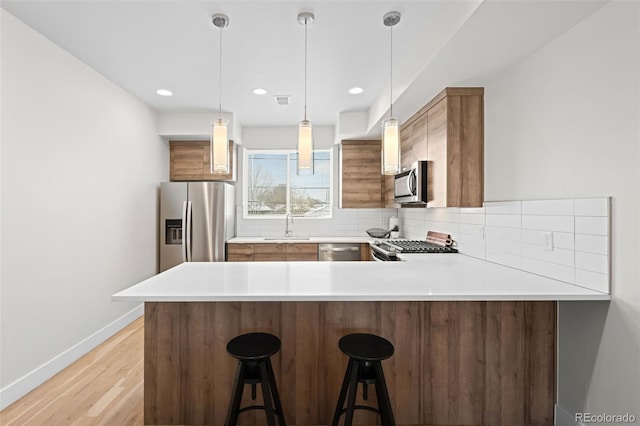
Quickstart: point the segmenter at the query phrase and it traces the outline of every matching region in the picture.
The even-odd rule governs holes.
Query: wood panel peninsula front
[[[184,263],[114,295],[112,300],[145,302],[144,399],[144,424],[224,424],[236,363],[226,352],[226,342],[242,333],[260,331],[276,334],[282,341],[282,349],[272,359],[288,425],[323,425],[331,422],[347,359],[336,346],[340,337],[351,332],[375,333],[389,339],[395,346],[395,355],[383,363],[397,425],[553,425],[555,396],[556,310],[558,300],[609,300],[609,295],[458,254],[426,256],[418,262],[264,262]],[[247,412],[240,417],[242,424],[263,424],[263,413]],[[376,424],[375,416],[367,411],[356,413],[356,424]]]

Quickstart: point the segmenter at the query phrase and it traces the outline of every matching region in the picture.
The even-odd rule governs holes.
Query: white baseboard
[[[80,342],[40,366],[9,385],[0,390],[0,410],[2,410],[27,394],[89,352],[144,314],[144,305],[141,304]]]
[[[556,404],[555,409],[555,426],[585,426],[584,424],[575,420],[575,415],[571,413],[562,407]]]

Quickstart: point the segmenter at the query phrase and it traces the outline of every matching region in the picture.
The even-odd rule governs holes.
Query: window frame
[[[286,205],[286,211],[290,212],[291,173],[297,173],[297,171],[291,167],[291,159],[290,155],[296,153],[296,149],[253,149],[245,148],[243,151],[242,195],[243,201],[243,220],[282,220],[286,218],[289,213],[281,214],[257,215],[248,215],[248,158],[251,153],[280,154],[287,154]],[[326,149],[314,149],[314,153],[319,152],[329,152],[329,215],[320,217],[292,216],[297,220],[324,220],[333,218],[334,196],[334,150],[330,148]]]

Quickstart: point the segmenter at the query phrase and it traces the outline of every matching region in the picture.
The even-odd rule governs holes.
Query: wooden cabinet
[[[254,261],[282,261],[286,260],[286,249],[285,244],[270,243],[266,244],[258,243],[260,244],[255,244],[254,251]]]
[[[383,208],[383,178],[381,172],[381,140],[350,141],[342,141],[341,154],[341,208]]]
[[[483,88],[446,88],[404,123],[401,127],[401,161],[403,168],[418,160],[428,160],[428,207],[481,207],[483,200],[484,133]],[[393,202],[393,179],[385,179],[385,207],[397,207]]]
[[[286,261],[318,261],[318,245],[314,243],[297,243],[293,244],[280,244],[286,246]]]
[[[230,164],[230,173],[226,175],[215,175],[210,173],[210,148],[209,141],[170,141],[170,181],[235,181],[237,174],[236,170],[237,158],[237,148],[231,140],[229,144]]]
[[[483,168],[484,164],[483,119],[483,88],[446,89],[440,98],[427,113],[427,156],[430,168],[428,175],[428,207],[481,207],[484,197]]]
[[[318,257],[318,245],[314,243],[227,243],[227,262],[250,261],[316,261]]]
[[[254,261],[254,244],[227,244],[227,262],[233,262]]]

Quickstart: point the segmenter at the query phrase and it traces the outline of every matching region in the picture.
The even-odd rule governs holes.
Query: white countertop
[[[236,237],[227,241],[227,243],[243,243],[247,244],[254,243],[369,243],[377,239],[367,236],[362,236],[344,237],[334,236],[332,237],[294,237],[278,239],[275,237]]]
[[[433,254],[409,259],[405,262],[240,262],[184,263],[113,295],[112,299],[116,301],[343,301],[438,301],[477,300],[610,300],[610,295],[459,254]]]

